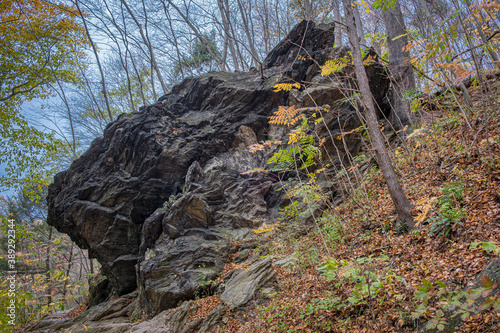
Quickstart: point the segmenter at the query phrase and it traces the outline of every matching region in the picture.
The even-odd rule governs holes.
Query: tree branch
[[[30,82],[26,82],[17,86],[14,87],[10,90],[12,91],[11,94],[10,94],[5,97],[0,97],[0,102],[3,102],[8,100],[12,98],[17,95],[22,94],[29,93],[41,85],[47,82],[47,80],[42,80],[29,89],[17,91],[15,90],[30,84]]]

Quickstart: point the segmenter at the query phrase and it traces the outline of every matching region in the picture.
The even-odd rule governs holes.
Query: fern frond
[[[283,107],[279,106],[278,110],[274,114],[274,115],[270,117],[269,123],[275,125],[284,125],[288,127],[295,125],[298,121],[304,117],[304,115],[300,114],[300,109],[296,109],[294,105],[288,108]]]
[[[340,58],[338,59],[329,60],[322,66],[321,67],[321,75],[323,76],[327,76],[332,74],[333,73],[341,71],[347,64],[347,59],[345,58]]]

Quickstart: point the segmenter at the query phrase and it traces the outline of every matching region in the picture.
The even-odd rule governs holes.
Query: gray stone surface
[[[221,295],[220,299],[232,309],[243,305],[253,298],[258,289],[274,279],[275,279],[275,273],[272,267],[272,262],[271,258],[266,258],[253,264],[246,269],[232,276],[230,280],[227,282],[224,293]]]

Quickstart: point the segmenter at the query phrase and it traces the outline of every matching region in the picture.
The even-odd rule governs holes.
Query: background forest
[[[135,111],[156,101],[184,78],[201,75],[210,71],[246,71],[259,68],[267,54],[303,19],[335,24],[335,46],[349,45],[346,14],[341,0],[214,0],[210,1],[186,0],[79,0],[73,1],[5,0],[0,3],[0,184],[1,188],[0,207],[2,226],[0,268],[1,281],[0,302],[6,301],[8,240],[6,236],[9,220],[15,220],[16,238],[18,326],[23,326],[50,312],[77,307],[85,302],[89,283],[99,270],[97,261],[91,259],[65,235],[58,232],[45,222],[47,209],[45,201],[47,186],[57,172],[65,169],[86,150],[92,140],[101,135],[105,127],[120,114]],[[491,123],[470,124],[466,112],[482,95],[469,92],[471,85],[479,86],[499,68],[500,4],[492,0],[353,0],[352,17],[356,23],[358,41],[365,51],[372,47],[385,64],[410,66],[410,75],[415,82],[413,86],[402,85],[406,107],[416,112],[423,104],[423,95],[438,91],[450,91],[450,102],[460,106],[458,119],[464,116],[465,126],[481,128],[474,133],[487,131]],[[484,158],[492,168],[496,165],[487,138]],[[332,62],[324,66],[325,75],[339,70],[339,64]],[[397,45],[400,59],[389,57],[391,45]],[[456,204],[460,199],[453,197],[450,204]],[[8,320],[0,313],[2,324]]]

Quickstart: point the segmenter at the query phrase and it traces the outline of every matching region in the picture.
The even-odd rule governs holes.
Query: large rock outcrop
[[[68,235],[81,247],[89,250],[90,255],[98,259],[115,292],[121,296],[138,288],[140,305],[149,312],[160,313],[200,294],[209,283],[222,274],[224,266],[237,249],[234,241],[248,240],[251,229],[276,215],[279,199],[276,183],[265,175],[248,175],[243,173],[257,167],[265,168],[268,156],[263,153],[252,154],[247,151],[248,146],[266,138],[274,130],[268,126],[268,117],[281,105],[313,106],[316,98],[320,104],[330,104],[335,111],[325,115],[323,123],[318,125],[318,133],[324,137],[361,125],[353,105],[339,102],[346,97],[342,89],[353,86],[352,70],[348,68],[334,77],[320,77],[319,68],[326,60],[347,54],[345,49],[333,47],[333,27],[318,26],[310,22],[301,22],[269,55],[263,63],[263,70],[232,73],[209,73],[200,77],[186,79],[156,103],[133,113],[124,114],[107,126],[103,136],[95,140],[87,151],[65,171],[57,174],[49,189],[48,202],[49,208],[48,223]],[[381,105],[389,84],[381,66],[374,63],[368,67],[373,92]],[[277,82],[320,82],[295,92],[274,92],[273,87]],[[354,133],[347,148],[342,144],[336,151],[360,149]],[[327,144],[325,149],[335,149]]]
[[[253,129],[261,139],[268,118],[275,107],[284,103],[284,93],[273,93],[272,87],[279,79],[278,75],[263,81],[257,73],[212,73],[199,78],[188,79],[173,88],[172,92],[161,99],[157,104],[149,106],[136,113],[124,114],[106,128],[103,136],[94,141],[88,151],[75,161],[67,171],[57,174],[48,194],[49,210],[48,223],[68,234],[80,247],[89,249],[91,255],[98,259],[104,271],[120,294],[136,289],[135,265],[138,261],[141,232],[144,221],[170,197],[180,192],[188,169],[195,160],[203,166],[210,159],[231,149],[234,142],[238,140],[238,130],[243,126]]]

